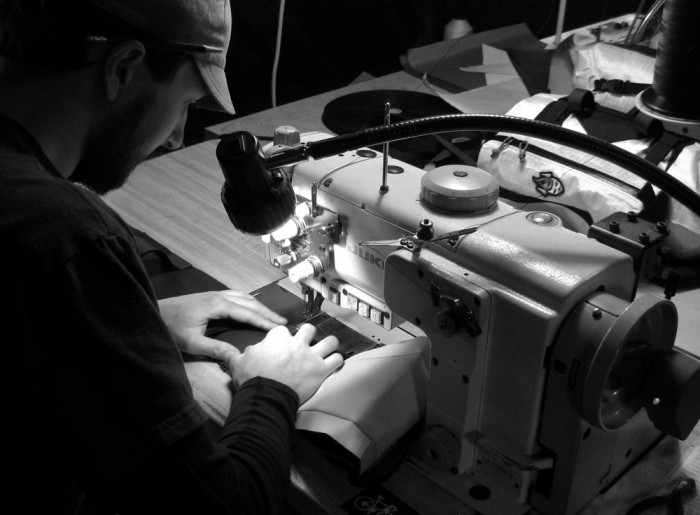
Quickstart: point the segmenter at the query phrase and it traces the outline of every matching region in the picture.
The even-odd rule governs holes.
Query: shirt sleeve
[[[212,436],[212,432],[201,426],[178,442],[118,477],[103,489],[89,493],[84,506],[87,513],[95,511],[95,503],[109,504],[105,511],[128,515],[167,513],[171,515],[189,515],[193,513],[205,513],[209,515],[236,513],[274,515],[287,513],[287,494],[289,486],[291,449],[294,441],[294,418],[299,402],[295,392],[286,386],[266,378],[256,378],[246,382],[234,395],[230,413],[217,442]]]
[[[289,387],[265,378],[250,379],[237,390],[218,442],[203,428],[206,417],[194,400],[180,354],[160,316],[149,280],[131,243],[122,237],[102,238],[72,257],[56,280],[56,287],[74,302],[56,310],[54,321],[61,336],[53,347],[61,357],[61,373],[72,375],[72,380],[56,381],[61,387],[51,393],[63,413],[55,415],[66,453],[77,473],[78,482],[89,492],[109,486],[118,513],[285,513],[298,397]]]
[[[193,398],[180,353],[161,317],[147,276],[132,242],[125,236],[102,237],[83,247],[51,275],[42,274],[50,279],[37,294],[37,302],[33,309],[41,311],[41,322],[30,328],[29,341],[35,342],[31,352],[42,357],[36,365],[42,381],[36,381],[37,414],[44,420],[51,420],[56,449],[78,486],[89,488],[91,483],[119,474],[155,452],[176,442],[203,423],[207,418]]]

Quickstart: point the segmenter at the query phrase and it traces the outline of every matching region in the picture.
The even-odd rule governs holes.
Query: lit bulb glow
[[[280,228],[275,231],[271,233],[272,237],[277,241],[283,241],[281,240],[292,238],[298,235],[299,229],[298,225],[294,219],[290,219]]]
[[[306,260],[294,266],[288,270],[288,275],[290,280],[295,284],[302,280],[309,278],[314,276],[315,272],[314,266],[310,261]]]

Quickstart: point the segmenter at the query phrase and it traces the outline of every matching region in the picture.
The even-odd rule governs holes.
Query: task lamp
[[[243,233],[255,235],[264,235],[275,231],[294,215],[295,197],[290,180],[284,168],[311,159],[320,159],[364,147],[432,134],[464,130],[473,131],[511,132],[552,141],[592,154],[632,172],[651,184],[663,190],[700,217],[700,196],[684,184],[644,159],[597,138],[545,122],[503,115],[456,114],[415,119],[367,129],[318,141],[305,142],[293,147],[284,147],[268,155],[264,153],[258,140],[252,133],[241,131],[224,135],[218,145],[216,154],[225,178],[221,194],[223,204],[234,227]]]

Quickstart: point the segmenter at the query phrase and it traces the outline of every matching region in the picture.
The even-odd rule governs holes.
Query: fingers
[[[316,332],[315,326],[308,324],[303,324],[298,330],[294,336],[298,339],[303,341],[308,344],[310,344],[314,337]]]
[[[317,355],[327,359],[335,354],[335,356],[328,363],[332,371],[343,363],[343,359],[341,355],[335,352],[339,347],[339,341],[337,337],[330,335],[324,338],[312,346],[310,346],[316,333],[316,327],[310,324],[303,324],[292,338],[309,346],[309,351]],[[290,335],[289,331],[286,326],[277,326],[268,332],[268,335],[272,336],[279,332],[282,332]]]
[[[343,357],[335,351],[340,343],[334,335],[324,338],[314,346],[310,346],[317,329],[309,324],[303,324],[293,337],[286,326],[277,326],[270,330],[262,341],[248,347],[240,355],[235,355],[229,360],[235,384],[239,385],[251,378],[260,376],[276,380],[289,386],[296,391],[302,401],[308,399],[324,380],[342,365]]]
[[[240,351],[230,344],[229,343],[204,336],[202,336],[193,341],[197,352],[197,354],[207,356],[216,360],[221,361],[228,362],[240,355]]]
[[[291,338],[291,334],[286,326],[282,325],[277,325],[268,331],[266,339],[270,338],[275,339],[279,338],[283,336],[287,338]],[[276,337],[277,333],[282,333],[280,337]]]
[[[225,290],[218,293],[219,298],[224,301],[218,305],[217,316],[221,318],[230,318],[240,322],[250,324],[265,330],[269,330],[276,326],[286,324],[287,320],[260,302],[253,296],[247,293],[235,290]]]
[[[336,336],[329,335],[324,338],[312,346],[311,350],[323,356],[335,351],[339,346],[339,341]],[[310,345],[316,333],[316,327],[310,324],[303,324],[298,330],[294,336],[296,338],[305,343]]]
[[[339,347],[339,343],[338,339],[334,336],[328,336],[321,340],[314,345],[311,349],[314,352],[322,356],[326,356],[331,353],[336,351]]]
[[[340,368],[344,364],[344,359],[340,353],[334,352],[325,358],[324,360],[329,374]]]
[[[320,356],[324,359],[324,364],[326,369],[329,374],[340,367],[343,363],[344,359],[340,353],[335,352],[339,346],[339,341],[337,337],[333,336],[327,336],[315,344],[314,346],[310,347],[310,351]],[[294,337],[301,338],[306,344],[310,344],[316,332],[316,328],[309,324],[303,324]]]

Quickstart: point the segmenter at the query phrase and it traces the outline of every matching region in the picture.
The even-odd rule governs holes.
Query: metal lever
[[[438,308],[444,305],[446,306],[435,314],[433,321],[438,330],[445,336],[452,336],[461,325],[471,337],[476,337],[480,335],[482,331],[473,313],[459,298],[441,293],[441,288],[435,283],[431,281],[431,293],[434,307]]]
[[[359,242],[359,246],[385,246],[402,247],[408,250],[413,251],[418,249],[427,241],[433,242],[448,239],[455,238],[475,232],[479,229],[479,226],[473,226],[447,233],[440,235],[434,236],[428,240],[419,237],[415,234],[403,238],[388,240],[365,241]]]

